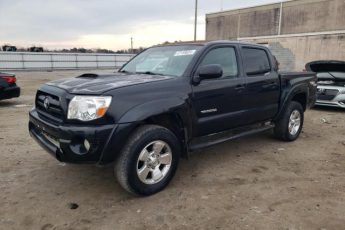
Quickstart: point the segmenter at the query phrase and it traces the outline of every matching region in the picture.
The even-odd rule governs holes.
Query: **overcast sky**
[[[146,47],[167,41],[186,40],[193,40],[194,0],[173,0],[169,1],[149,0],[51,0],[0,0],[0,44],[7,43],[18,46],[40,45],[50,49],[61,48],[83,47],[88,48],[126,49],[130,47],[130,38],[134,37],[134,47]],[[199,0],[198,27],[198,40],[205,39],[205,14],[218,11],[232,9],[269,3],[280,2],[279,0]]]

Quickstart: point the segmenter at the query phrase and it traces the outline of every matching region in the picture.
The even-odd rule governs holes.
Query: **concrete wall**
[[[239,37],[247,37],[267,35],[273,35],[278,33],[278,29],[280,10],[280,4],[270,4],[272,5],[259,6],[259,7],[229,11],[211,14],[206,15],[206,40],[233,39]]]
[[[300,33],[321,32],[339,30],[345,30],[345,0],[295,0],[291,1],[283,2],[282,7],[282,14],[280,18],[280,12],[281,4],[279,3],[237,10],[220,12],[206,15],[206,40],[230,39],[246,37],[293,34]],[[279,24],[281,24],[281,30],[279,34]]]
[[[86,69],[93,68],[91,69],[100,68],[118,68],[120,67],[134,56],[130,54],[108,54],[86,53],[85,54],[79,53],[49,53],[41,52],[43,53],[25,52],[0,52],[0,70],[43,70],[66,69]]]
[[[336,35],[325,35],[309,36],[295,37],[277,38],[273,38],[245,40],[245,41],[254,43],[267,44],[280,63],[280,69],[285,71],[289,71],[293,70],[298,71],[302,71],[304,68],[306,63],[316,60],[345,60],[345,34]]]
[[[222,12],[214,13],[206,15],[206,40],[223,40],[232,39],[269,45],[272,51],[277,57],[283,70],[302,70],[305,64],[310,61],[324,59],[345,60],[345,0],[292,0],[280,3]]]
[[[298,1],[293,1],[283,4],[282,23],[282,34],[306,33],[311,32],[318,32],[340,30],[345,30],[345,0],[300,0]]]

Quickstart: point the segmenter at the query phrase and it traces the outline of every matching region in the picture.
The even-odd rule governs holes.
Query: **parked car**
[[[28,51],[31,52],[44,52],[44,51],[43,47],[38,47],[35,46],[28,48]]]
[[[85,74],[75,78],[58,80],[44,84],[37,92],[35,108],[30,111],[29,131],[33,138],[45,149],[60,161],[74,163],[96,163],[102,165],[115,162],[115,174],[122,187],[130,192],[141,195],[150,195],[163,189],[172,178],[176,170],[180,157],[187,157],[189,152],[248,135],[273,129],[275,136],[284,141],[293,141],[297,139],[302,129],[305,109],[314,105],[316,97],[316,77],[314,73],[278,73],[275,59],[266,47],[227,41],[169,45],[149,48],[132,59],[116,74]]]
[[[11,52],[16,52],[17,51],[17,47],[15,46],[8,45],[4,45],[3,47],[2,45],[2,51]]]
[[[16,85],[17,80],[14,74],[5,73],[1,73],[0,71],[0,100],[9,99],[20,96],[20,88]]]
[[[317,98],[316,105],[325,106],[337,107],[341,108],[345,108],[345,61],[327,61],[317,61],[311,62],[306,65],[306,69],[309,71],[314,71],[317,75],[318,81],[317,94]]]

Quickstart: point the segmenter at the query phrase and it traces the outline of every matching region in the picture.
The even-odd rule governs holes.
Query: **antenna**
[[[133,53],[133,37],[131,37],[131,53]]]
[[[198,40],[197,39],[197,21],[198,7],[198,0],[195,0],[195,15],[194,30],[194,41]]]

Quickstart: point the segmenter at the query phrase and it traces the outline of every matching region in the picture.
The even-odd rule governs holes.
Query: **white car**
[[[316,72],[318,79],[317,96],[317,100],[315,105],[336,107],[345,108],[345,61],[315,61],[307,64],[306,66],[306,70]]]

